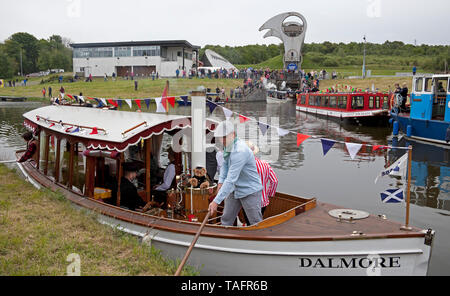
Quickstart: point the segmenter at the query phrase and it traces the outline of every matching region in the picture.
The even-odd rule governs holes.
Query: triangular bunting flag
[[[239,115],[240,124],[241,123],[245,123],[245,122],[250,120],[250,119],[242,115]]]
[[[95,126],[92,130],[92,133],[91,131],[90,135],[97,134],[98,134],[97,126],[96,128]]]
[[[101,100],[100,100],[96,98],[93,98],[97,101],[98,105],[97,107],[100,108],[104,106],[104,105]]]
[[[68,94],[66,95],[73,100],[74,98],[72,95]]]
[[[117,107],[118,107],[117,101],[116,103],[113,99],[109,99],[107,100],[108,102],[109,103],[114,106]]]
[[[107,107],[107,103],[105,98],[101,98],[101,100],[105,107],[106,105]]]
[[[321,139],[323,151],[324,156],[326,156],[326,155],[336,142],[332,140],[325,139]]]
[[[144,101],[147,107],[147,109],[149,109],[150,99],[144,99]]]
[[[174,108],[175,108],[175,97],[168,97],[167,99],[170,105]]]
[[[377,145],[373,146],[373,152],[380,150],[384,150],[389,148],[388,146],[380,145]]]
[[[125,99],[125,102],[129,105],[130,109],[132,108],[132,104],[131,99]]]
[[[78,126],[76,129],[71,132],[71,133],[75,133],[80,132],[80,128]]]
[[[136,99],[135,101],[138,106],[139,109],[141,109],[141,103],[139,99]]]
[[[55,123],[52,123],[48,126],[51,127],[55,126]]]
[[[288,132],[290,131],[280,128],[276,129],[278,130],[278,135],[280,136],[284,136],[290,133]]]
[[[188,96],[180,96],[180,98],[184,101],[185,105],[188,101]]]
[[[307,139],[311,137],[311,136],[298,133],[297,136],[297,145],[298,147]]]
[[[356,156],[358,152],[359,152],[363,145],[362,144],[346,143],[345,142],[348,151],[352,159],[355,159]]]
[[[214,110],[215,110],[216,106],[217,105],[210,101],[207,101],[207,104],[209,108],[211,114]]]
[[[119,107],[121,108],[122,106],[123,101],[120,99],[119,99],[116,101]]]
[[[158,113],[162,113],[166,112],[166,110],[162,104],[162,98],[155,98],[155,103],[156,101],[157,108],[156,112]]]
[[[84,103],[84,101],[85,101],[83,96],[78,96],[80,102]]]
[[[224,107],[222,107],[224,114],[227,119],[227,120],[233,115],[233,111],[230,110]]]
[[[270,126],[264,123],[262,123],[258,122],[258,125],[264,137],[267,131]]]
[[[70,127],[66,129],[65,130],[66,133],[69,133],[73,127],[72,125],[71,127]]]

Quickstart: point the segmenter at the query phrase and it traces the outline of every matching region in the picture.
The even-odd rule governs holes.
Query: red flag
[[[167,111],[168,111],[167,98],[169,90],[169,83],[167,80],[166,85],[163,91],[161,103],[165,109]]]
[[[139,109],[141,109],[141,103],[139,99],[135,100],[136,103],[137,104]]]
[[[109,104],[116,106],[114,107],[118,107],[118,104],[115,100],[111,99],[107,99],[107,102],[111,103]]]
[[[312,136],[306,135],[305,135],[298,133],[297,136],[297,145],[298,147],[307,139],[311,137]]]
[[[170,104],[174,109],[175,107],[175,97],[168,97],[167,99]]]
[[[95,126],[92,130],[92,133],[91,131],[90,135],[97,134],[98,134],[97,126],[96,128]]]
[[[73,100],[74,99],[72,95],[68,94],[65,94]]]
[[[243,123],[250,120],[250,119],[242,115],[239,115],[240,123]]]
[[[54,123],[52,123],[48,126],[51,127],[52,127],[56,124]]]
[[[374,152],[379,150],[388,149],[388,146],[380,145],[375,145],[374,147],[373,145],[373,150]]]

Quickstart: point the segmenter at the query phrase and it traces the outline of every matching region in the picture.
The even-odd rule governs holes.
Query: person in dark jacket
[[[139,195],[136,187],[132,182],[137,176],[138,167],[133,163],[124,163],[123,166],[124,175],[121,179],[120,188],[120,205],[126,207],[131,210],[136,210],[146,206],[146,204]]]
[[[26,151],[18,161],[19,163],[24,162],[32,158],[34,155],[37,149],[36,141],[34,140],[33,133],[31,132],[27,132],[22,135],[23,139],[27,142],[27,149]]]
[[[400,107],[402,112],[406,112],[406,103],[408,94],[408,90],[407,85],[408,84],[404,83],[402,88],[400,94],[402,97],[402,102]]]

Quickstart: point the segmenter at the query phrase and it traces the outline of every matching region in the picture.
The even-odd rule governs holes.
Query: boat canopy
[[[134,145],[140,141],[165,132],[177,130],[190,127],[192,119],[188,116],[172,115],[152,113],[110,110],[95,108],[53,105],[32,110],[24,114],[25,121],[24,124],[29,129],[34,130],[38,127],[42,127],[51,131],[73,137],[83,138],[87,143],[86,147],[90,149],[105,149],[113,151],[121,152],[125,151],[128,147]],[[208,131],[212,131],[217,123],[207,119],[206,127]]]

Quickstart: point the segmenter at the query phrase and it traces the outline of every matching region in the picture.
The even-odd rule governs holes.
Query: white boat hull
[[[268,96],[266,99],[267,103],[270,104],[277,104],[284,103],[288,102],[288,99],[284,98],[286,99],[281,99],[270,97]]]
[[[336,240],[330,241],[272,241],[244,240],[208,237],[201,236],[189,258],[188,264],[199,269],[201,275],[266,276],[270,275],[285,276],[365,276],[370,275],[393,276],[408,275],[423,276],[427,274],[428,266],[432,246],[425,245],[423,237],[411,238]],[[143,242],[149,244],[162,251],[163,255],[174,260],[182,258],[193,239],[193,235],[153,229],[113,219],[100,214],[99,221],[103,223],[143,238]]]
[[[311,108],[300,106],[296,106],[296,110],[299,111],[309,113],[322,115],[339,118],[349,118],[368,117],[372,117],[379,116],[385,114],[387,117],[387,111],[385,110],[362,111],[346,112],[342,112],[330,110],[315,108]]]

